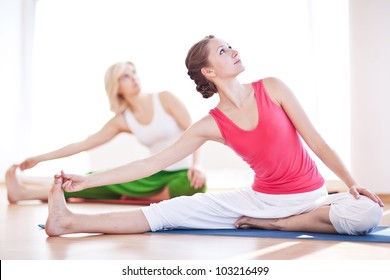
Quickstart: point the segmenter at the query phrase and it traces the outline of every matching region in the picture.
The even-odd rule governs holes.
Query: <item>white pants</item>
[[[211,229],[224,229],[233,228],[236,221],[243,216],[258,218],[281,218],[306,213],[325,205],[331,205],[329,215],[332,224],[338,233],[354,235],[359,234],[364,234],[373,230],[379,223],[383,212],[382,208],[367,197],[362,196],[357,201],[350,193],[343,193],[328,195],[326,188],[323,187],[317,190],[305,193],[282,195],[273,195],[256,192],[249,188],[226,192],[206,193],[199,193],[192,196],[181,196],[142,208],[152,231],[176,228]]]

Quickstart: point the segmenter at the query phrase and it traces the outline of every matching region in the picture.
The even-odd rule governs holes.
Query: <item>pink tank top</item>
[[[225,144],[234,150],[242,159],[248,163],[255,173],[255,177],[252,187],[255,191],[270,194],[289,194],[307,192],[320,188],[324,183],[324,179],[320,174],[315,164],[304,147],[301,139],[292,123],[282,108],[274,103],[269,97],[263,85],[262,79],[252,83],[257,102],[258,114],[258,123],[256,128],[250,131],[241,129],[217,108],[210,110],[210,113],[215,120],[225,141]]]

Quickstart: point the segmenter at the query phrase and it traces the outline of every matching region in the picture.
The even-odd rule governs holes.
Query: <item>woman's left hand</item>
[[[362,187],[356,186],[352,186],[349,190],[350,193],[357,199],[362,195],[366,196],[372,200],[377,203],[382,207],[384,207],[384,204],[378,196],[373,192],[368,189]]]
[[[206,179],[205,175],[203,172],[196,168],[193,167],[189,169],[187,175],[190,182],[191,186],[197,189],[201,188],[205,183]]]

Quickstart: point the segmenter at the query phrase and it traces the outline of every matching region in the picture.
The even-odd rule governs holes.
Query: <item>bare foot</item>
[[[58,236],[64,234],[70,233],[69,228],[72,214],[67,207],[66,204],[62,187],[62,179],[63,178],[59,177],[54,179],[54,184],[49,193],[48,206],[49,214],[45,226],[45,230],[48,236]]]
[[[278,219],[267,219],[253,218],[244,216],[237,220],[235,224],[236,228],[244,229],[253,228],[266,229],[270,230],[272,229],[276,229],[275,223]]]
[[[8,200],[10,204],[14,204],[23,199],[26,192],[25,188],[18,179],[16,175],[17,165],[13,165],[7,170],[5,178],[5,182],[7,189],[7,194]]]

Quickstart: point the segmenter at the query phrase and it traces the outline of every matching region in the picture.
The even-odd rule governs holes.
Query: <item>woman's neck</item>
[[[241,108],[250,94],[252,90],[248,85],[240,84],[237,80],[233,80],[235,81],[218,86],[218,92],[220,99],[220,100],[217,107],[220,109],[228,109],[232,107],[237,108]]]
[[[136,112],[143,111],[146,106],[147,106],[148,102],[148,98],[149,94],[144,94],[146,93],[138,92],[140,93],[127,97],[125,101],[127,106],[132,112]]]

